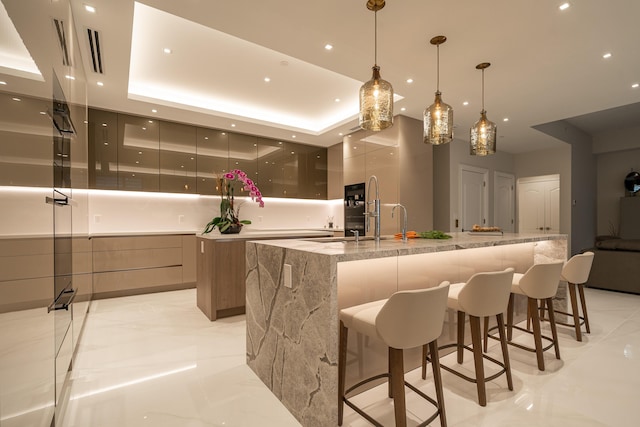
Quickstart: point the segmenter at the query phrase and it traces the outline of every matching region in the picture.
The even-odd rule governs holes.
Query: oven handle
[[[49,196],[45,197],[45,202],[48,204],[63,205],[69,205],[69,199],[66,195],[64,198],[56,198],[48,197]]]

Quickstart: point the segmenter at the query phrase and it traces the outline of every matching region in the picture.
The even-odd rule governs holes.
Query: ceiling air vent
[[[101,46],[100,41],[100,34],[98,31],[87,28],[88,41],[90,49],[92,64],[92,68],[95,73],[104,74],[102,58]]]
[[[62,53],[62,61],[64,66],[69,66],[70,64],[67,42],[64,24],[64,21],[54,18],[54,22],[58,38]]]

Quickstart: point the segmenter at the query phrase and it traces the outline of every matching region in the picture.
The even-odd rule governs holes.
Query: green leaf
[[[251,221],[249,220],[240,220],[239,222],[243,224],[251,224]]]

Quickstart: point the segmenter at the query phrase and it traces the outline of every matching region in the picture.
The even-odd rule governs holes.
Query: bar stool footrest
[[[344,402],[347,405],[372,424],[377,427],[386,427],[378,422],[347,398],[347,395],[356,389],[370,382],[384,378],[390,378],[389,373],[382,373],[363,380],[349,388],[345,391]],[[441,410],[438,404],[435,400],[424,393],[411,384],[404,380],[404,385],[436,407],[437,411],[424,421],[415,427],[425,427],[437,418],[440,414]]]
[[[506,368],[504,363],[485,354],[482,354],[482,357],[501,367],[502,369],[496,373],[491,375],[492,376],[485,377],[485,381],[491,381],[506,373]],[[440,362],[441,368],[465,380],[473,383],[477,383],[477,379],[468,376]],[[457,343],[452,343],[439,347],[438,351],[439,350],[449,348],[458,347]],[[472,346],[464,345],[463,348],[469,351],[473,352]],[[430,356],[426,358],[427,361],[431,362]]]
[[[507,340],[507,344],[511,345],[518,348],[531,352],[535,353],[537,349],[522,344]],[[541,334],[541,338],[546,340],[550,342],[550,344],[542,348],[543,352],[551,349],[554,345],[554,340],[550,337]],[[487,332],[487,337],[495,340],[499,340],[499,337],[489,334],[489,332],[498,328],[498,326],[492,326]],[[525,328],[520,327],[513,324],[512,328],[533,335],[533,332]]]

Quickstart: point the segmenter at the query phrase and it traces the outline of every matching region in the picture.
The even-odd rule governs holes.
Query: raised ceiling
[[[366,0],[327,0],[320,2],[293,0],[254,1],[146,0],[137,3],[131,0],[71,0],[78,34],[85,35],[87,27],[100,32],[105,74],[90,71],[88,43],[82,38],[80,46],[87,74],[89,103],[93,106],[323,146],[334,145],[357,126],[357,90],[371,75],[374,52],[374,14],[366,9]],[[430,38],[441,33],[449,39],[440,49],[440,86],[444,100],[455,109],[456,139],[468,141],[469,128],[480,116],[481,76],[475,65],[481,62],[493,63],[485,74],[485,105],[490,119],[498,124],[499,150],[518,153],[554,147],[561,142],[531,127],[640,102],[640,89],[631,86],[640,81],[640,56],[638,52],[640,4],[637,0],[574,0],[566,11],[559,10],[560,1],[466,0],[439,2],[419,0],[388,0],[385,8],[378,13],[378,60],[383,78],[392,83],[396,93],[404,98],[395,102],[395,112],[420,120],[425,107],[432,103],[436,84],[436,49],[428,43]],[[636,115],[630,114],[630,125],[638,125]],[[96,13],[86,12],[84,5],[95,6]]]

